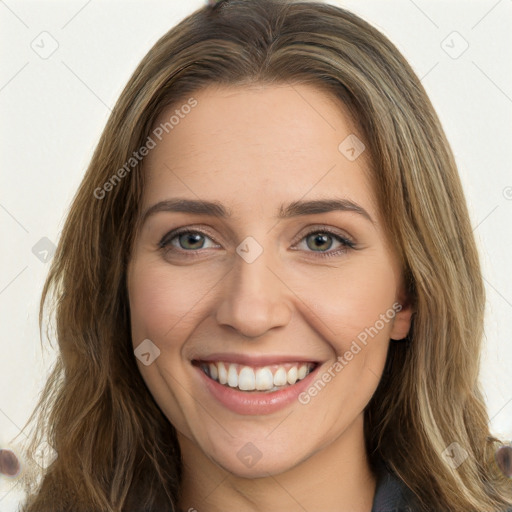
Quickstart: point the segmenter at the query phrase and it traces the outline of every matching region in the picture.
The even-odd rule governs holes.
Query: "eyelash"
[[[326,234],[330,235],[343,245],[341,247],[335,250],[323,251],[305,251],[318,254],[319,257],[334,257],[345,253],[351,249],[355,249],[356,245],[353,241],[348,238],[344,237],[327,227],[322,227],[321,229],[317,228],[308,232],[301,237],[295,244],[305,239],[314,234]],[[162,238],[158,244],[159,248],[167,253],[176,251],[195,255],[205,249],[188,250],[176,248],[171,245],[171,241],[184,234],[199,234],[209,238],[215,243],[218,243],[207,233],[198,229],[183,228],[172,231],[168,233]]]

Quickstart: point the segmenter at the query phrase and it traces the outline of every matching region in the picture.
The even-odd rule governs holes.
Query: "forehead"
[[[363,202],[370,208],[374,205],[369,173],[369,159],[366,150],[353,160],[353,152],[346,153],[347,146],[354,145],[354,135],[360,140],[363,136],[343,104],[335,98],[311,85],[293,85],[213,86],[191,94],[196,103],[193,108],[183,107],[191,103],[187,98],[162,112],[152,131],[159,128],[160,138],[145,159],[144,166],[148,178],[144,201],[146,205],[167,198],[171,193],[173,197],[195,196],[240,205],[268,204],[272,200],[295,200],[306,195],[311,199],[333,193]],[[358,153],[362,146],[354,148]]]

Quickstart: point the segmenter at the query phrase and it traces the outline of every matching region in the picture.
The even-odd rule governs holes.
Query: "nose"
[[[216,313],[216,319],[219,324],[233,328],[243,337],[254,338],[264,335],[270,329],[287,325],[292,317],[292,306],[290,298],[292,293],[285,283],[271,267],[267,252],[263,252],[254,262],[249,263],[242,258],[237,256],[232,271],[227,274],[221,287],[219,304]]]

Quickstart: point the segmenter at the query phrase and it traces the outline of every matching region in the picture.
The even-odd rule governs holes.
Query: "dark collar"
[[[377,482],[373,506],[371,512],[414,512],[419,510],[417,500],[414,494],[406,485],[403,481],[399,479],[383,461],[378,461],[376,469]]]

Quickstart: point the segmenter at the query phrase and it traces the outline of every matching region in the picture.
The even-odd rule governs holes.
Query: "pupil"
[[[184,237],[180,240],[180,244],[181,242],[185,242],[181,244],[186,248],[190,248],[186,246],[190,242],[193,246],[195,242],[196,243],[201,242],[201,239],[202,235],[198,233],[185,233],[185,234],[181,236]],[[191,248],[195,248],[197,247],[193,247]]]
[[[323,244],[328,243],[328,240],[331,236],[327,234],[317,234],[314,238],[314,243],[316,244],[316,248],[322,248],[322,247],[318,247]],[[328,244],[328,247],[324,247],[324,248],[328,249],[330,246],[330,244]],[[315,249],[315,247],[312,248]]]

